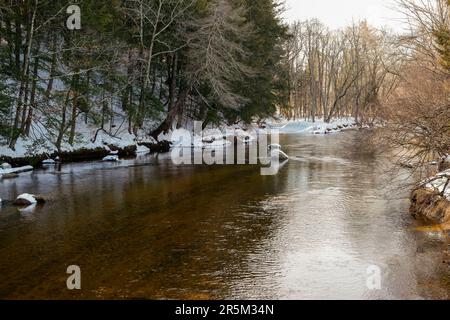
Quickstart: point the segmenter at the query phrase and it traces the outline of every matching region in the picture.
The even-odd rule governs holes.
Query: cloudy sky
[[[393,9],[395,6],[395,0],[286,0],[287,11],[285,16],[288,21],[300,20],[310,18],[317,18],[327,25],[332,28],[337,28],[345,26],[352,22],[352,19],[366,19],[372,24],[378,27],[387,26],[392,28],[397,31],[400,31],[402,27],[399,20],[399,16]]]

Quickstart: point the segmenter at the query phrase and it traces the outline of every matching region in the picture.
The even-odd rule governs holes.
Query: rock
[[[6,163],[4,163],[0,165],[0,169],[5,169],[3,170],[7,169],[11,169],[12,167],[10,164],[5,162]]]
[[[43,163],[41,164],[46,165],[52,165],[56,164],[56,161],[52,159],[47,159],[41,162]]]
[[[28,194],[21,194],[23,195],[19,195],[15,201],[14,200],[13,205],[18,206],[28,206],[34,204],[38,203],[37,202],[36,197],[35,199],[34,195]]]
[[[2,175],[1,174],[2,179],[13,179],[19,177],[19,174],[15,173],[7,173]]]
[[[30,202],[29,200],[23,199],[16,199],[13,203],[13,205],[18,206],[27,206],[37,203],[35,202]]]
[[[424,219],[424,220],[433,224],[441,224],[446,223],[450,221],[450,201],[449,201],[443,197],[437,192],[430,189],[423,188],[413,191],[411,198],[411,202],[410,213],[415,217]]]
[[[35,204],[42,204],[46,203],[46,201],[44,197],[30,194],[24,193],[26,194],[19,195],[15,201],[14,200],[13,205],[18,206],[27,206]]]
[[[119,161],[119,157],[116,155],[111,155],[104,157],[102,161],[107,162],[117,162]]]

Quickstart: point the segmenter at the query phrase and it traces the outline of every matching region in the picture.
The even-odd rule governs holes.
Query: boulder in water
[[[12,167],[10,164],[5,162],[6,163],[2,163],[0,166],[0,169],[6,170],[7,169],[11,169]]]
[[[110,156],[106,156],[105,159],[104,157],[102,161],[107,162],[117,162],[119,161],[119,157],[116,155],[108,155]]]
[[[56,161],[52,159],[47,159],[41,162],[43,163],[41,164],[46,165],[52,165],[56,164]]]
[[[35,204],[43,204],[47,201],[41,196],[38,196],[30,194],[25,193],[18,196],[16,200],[13,203],[13,205],[18,206],[27,206]]]

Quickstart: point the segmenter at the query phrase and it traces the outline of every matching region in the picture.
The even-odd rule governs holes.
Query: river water
[[[60,173],[50,169],[24,174],[19,179],[0,181],[0,198],[11,199],[24,192],[44,195],[50,200],[43,206],[21,210],[4,204],[0,212],[0,298],[89,299],[120,299],[124,298],[169,299],[402,299],[447,298],[448,282],[441,272],[444,235],[437,233],[423,233],[415,230],[416,224],[408,214],[408,192],[382,174],[382,161],[369,154],[359,153],[354,132],[327,136],[285,135],[280,138],[283,148],[293,159],[275,176],[261,176],[257,166],[175,166],[168,155],[149,155],[116,163],[89,163],[65,165]],[[81,267],[82,290],[69,291],[66,287],[68,265],[77,265]],[[368,271],[380,270],[381,286],[379,290],[368,287]]]

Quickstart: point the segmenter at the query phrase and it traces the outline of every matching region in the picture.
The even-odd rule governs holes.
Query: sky
[[[398,32],[402,31],[402,25],[400,21],[400,15],[393,10],[395,7],[395,0],[285,0],[287,12],[285,14],[286,20],[290,22],[312,18],[317,18],[332,29],[336,29],[350,24],[352,20],[365,19],[371,24],[377,27],[387,26]]]

